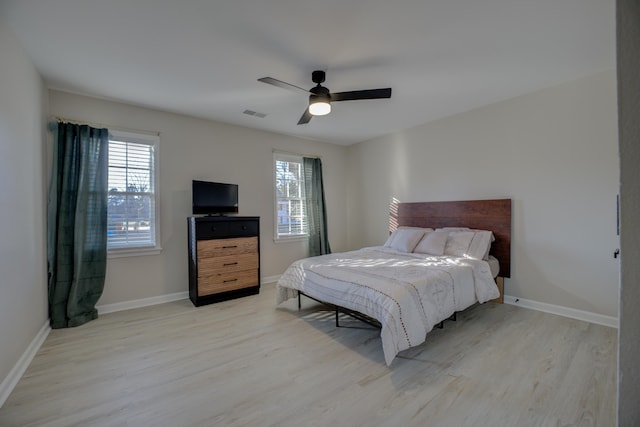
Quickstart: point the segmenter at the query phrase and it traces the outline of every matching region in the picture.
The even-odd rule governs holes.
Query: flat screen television
[[[222,183],[192,180],[192,214],[204,214],[211,215],[231,213],[238,213],[238,185]]]

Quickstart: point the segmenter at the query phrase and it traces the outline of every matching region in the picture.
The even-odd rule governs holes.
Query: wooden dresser
[[[195,306],[199,306],[258,293],[260,284],[259,217],[205,216],[207,217],[188,217],[189,296]]]

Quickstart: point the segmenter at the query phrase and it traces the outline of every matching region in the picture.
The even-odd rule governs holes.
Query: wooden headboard
[[[511,199],[496,199],[492,200],[453,201],[445,202],[416,202],[392,204],[390,215],[390,232],[399,226],[408,226],[438,228],[445,227],[466,227],[474,229],[489,230],[493,232],[495,240],[492,244],[490,253],[497,258],[500,264],[500,271],[499,276],[510,277],[511,234]]]

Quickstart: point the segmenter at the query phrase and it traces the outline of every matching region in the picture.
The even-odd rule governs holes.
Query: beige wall
[[[274,206],[272,153],[274,149],[301,154],[318,155],[322,157],[329,219],[329,236],[332,247],[337,251],[347,249],[346,228],[346,191],[343,184],[346,180],[346,147],[300,139],[138,107],[50,90],[50,111],[52,115],[128,129],[135,129],[160,132],[159,158],[161,231],[162,253],[158,255],[109,259],[104,293],[98,305],[108,304],[188,291],[187,236],[187,219],[191,209],[191,179],[199,179],[235,183],[239,184],[239,215],[261,216],[261,272],[263,278],[281,274],[293,260],[306,256],[306,242],[273,243]]]
[[[350,166],[349,239],[351,247],[382,244],[387,235],[388,205],[392,197],[404,201],[425,201],[500,198],[513,198],[512,277],[505,281],[505,293],[511,296],[583,310],[609,316],[617,316],[618,262],[612,255],[618,244],[616,233],[616,195],[618,191],[618,156],[615,70],[602,73],[474,110],[349,147]]]
[[[48,314],[47,305],[45,218],[46,192],[44,172],[44,112],[46,108],[46,93],[39,75],[8,26],[0,20],[0,119],[0,384],[0,405],[2,401],[2,392],[8,390],[7,377],[36,335],[47,323]]]

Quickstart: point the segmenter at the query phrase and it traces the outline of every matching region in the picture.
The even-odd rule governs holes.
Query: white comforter
[[[385,360],[388,366],[399,352],[424,342],[427,334],[435,325],[475,302],[456,302],[456,295],[460,295],[458,288],[471,286],[475,291],[475,301],[482,303],[499,296],[499,292],[492,277],[488,263],[471,259],[447,256],[441,257],[399,252],[383,247],[370,247],[354,251],[308,258],[294,262],[281,277],[277,284],[277,303],[296,297],[298,290],[323,301],[363,313],[379,321],[382,325],[381,336]]]

